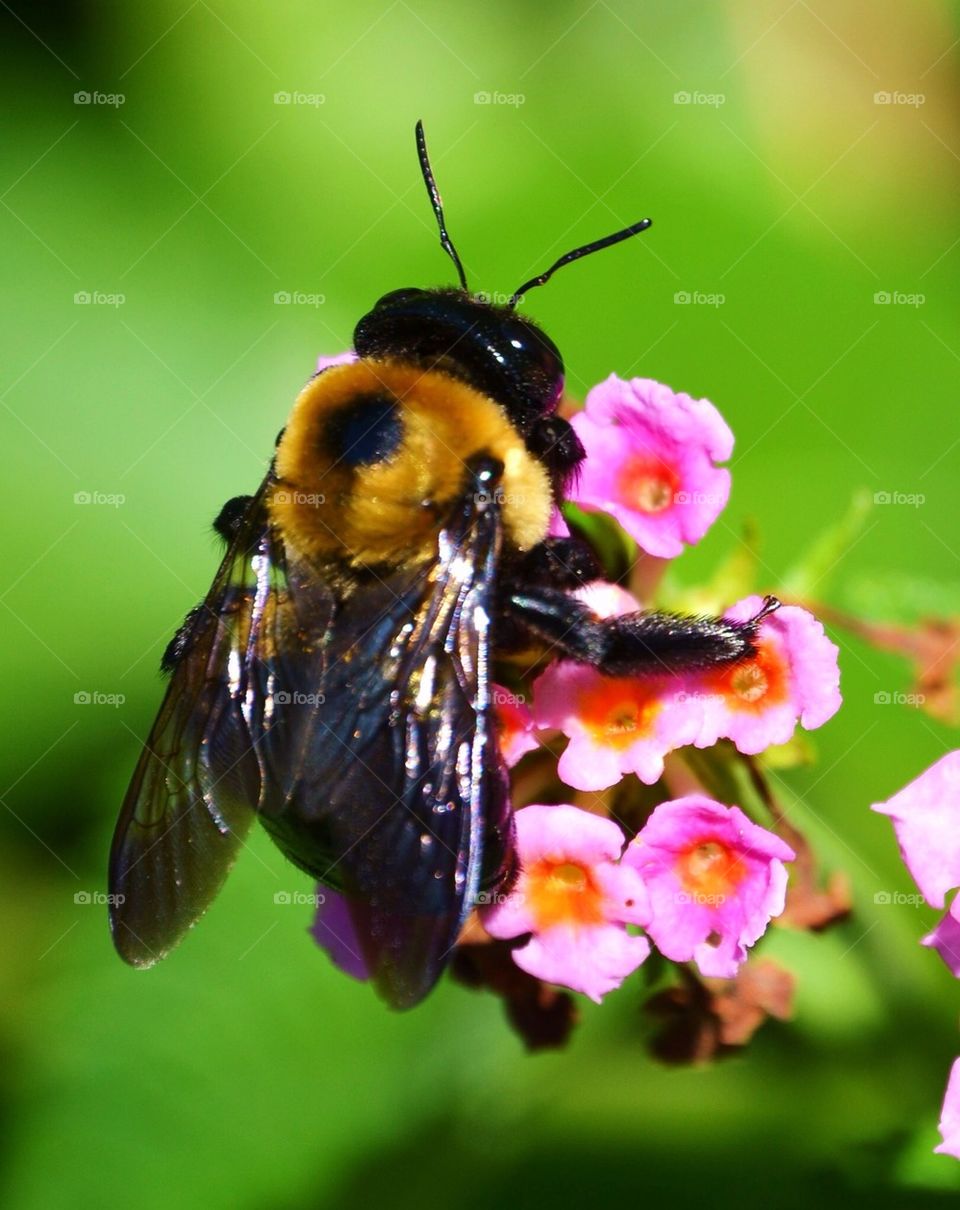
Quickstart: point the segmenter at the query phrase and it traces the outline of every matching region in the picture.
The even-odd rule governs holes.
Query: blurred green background
[[[831,604],[909,622],[930,605],[960,614],[958,86],[958,7],[926,0],[777,0],[451,4],[436,0],[331,5],[218,0],[26,4],[0,6],[4,131],[2,144],[4,552],[0,1028],[3,1206],[335,1207],[349,1204],[568,1205],[670,1197],[676,1204],[937,1206],[957,1196],[960,1168],[930,1151],[957,1030],[960,988],[918,939],[935,917],[926,907],[876,904],[874,896],[911,891],[887,821],[867,811],[957,742],[957,732],[876,696],[911,689],[904,664],[840,633],[846,708],[815,737],[819,764],[784,776],[827,867],[849,871],[858,904],[850,921],[820,937],[774,930],[764,945],[800,975],[795,1020],[767,1025],[744,1055],[703,1070],[664,1070],[645,1055],[639,979],[584,1015],[569,1050],[529,1058],[503,1022],[499,1002],[446,982],[416,1013],[390,1015],[365,987],[337,975],[308,939],[309,906],[274,904],[276,890],[311,890],[259,835],[208,917],[171,960],[145,975],[124,968],[111,949],[103,907],[74,898],[101,894],[114,813],[162,691],[156,664],[174,625],[207,588],[217,558],[209,524],[225,498],[256,486],[292,400],[319,355],[348,347],[353,323],[382,291],[449,279],[416,168],[412,125],[424,118],[451,226],[475,289],[507,291],[568,248],[651,213],[651,233],[567,270],[528,304],[564,351],[576,394],[612,371],[652,376],[717,403],[738,436],[731,506],[677,574],[692,585],[736,549],[748,517],[762,528],[763,588],[775,590],[801,549],[843,514],[855,489],[922,496],[922,503],[871,505],[866,525],[818,591]],[[122,705],[76,704],[75,694],[123,695]]]

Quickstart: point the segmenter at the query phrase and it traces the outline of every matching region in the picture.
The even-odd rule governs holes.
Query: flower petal
[[[886,802],[873,804],[872,810],[891,816],[903,860],[927,902],[936,907],[943,908],[947,892],[960,885],[960,751],[953,751],[941,758]]]
[[[922,944],[936,949],[942,959],[956,978],[960,978],[960,915],[960,899],[955,898],[950,908],[936,925],[933,931],[922,939]]]
[[[952,1066],[943,1103],[939,1129],[943,1142],[934,1149],[935,1153],[950,1155],[960,1159],[960,1058],[956,1058]]]

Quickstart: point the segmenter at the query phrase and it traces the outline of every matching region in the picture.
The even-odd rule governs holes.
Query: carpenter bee
[[[343,897],[368,970],[380,994],[395,1008],[414,1006],[433,988],[477,899],[508,889],[515,865],[508,777],[498,746],[490,693],[492,661],[535,645],[615,676],[701,669],[752,656],[758,621],[776,602],[746,624],[645,611],[600,621],[571,591],[600,573],[587,546],[578,539],[548,537],[549,523],[585,453],[571,425],[556,412],[564,387],[564,363],[553,340],[515,310],[519,298],[564,265],[646,230],[649,219],[567,253],[499,306],[471,293],[452,242],[418,122],[416,136],[420,165],[445,249],[457,269],[459,287],[398,289],[384,295],[355,327],[356,361],[325,368],[299,394],[265,477],[255,493],[228,501],[214,525],[228,547],[205,600],[189,613],[162,658],[169,685],[120,812],[110,857],[111,927],[117,951],[133,966],[148,967],[168,952],[205,911],[225,880],[255,816],[292,863]]]

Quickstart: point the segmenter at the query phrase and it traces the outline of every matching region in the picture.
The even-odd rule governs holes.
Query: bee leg
[[[761,610],[752,618],[741,623],[718,618],[684,616],[658,612],[638,612],[600,620],[585,604],[557,589],[535,587],[510,594],[509,610],[513,620],[549,646],[552,654],[589,665],[608,676],[636,676],[701,671],[747,658],[754,654],[758,623],[780,606],[776,598],[766,597]]]
[[[545,539],[523,555],[518,563],[510,569],[507,587],[508,591],[526,589],[532,584],[561,588],[574,589],[602,577],[604,571],[588,543],[576,537],[554,537]]]
[[[188,647],[195,621],[204,608],[203,604],[199,604],[190,610],[182,623],[168,644],[161,659],[160,668],[162,673],[172,673],[184,653]]]
[[[236,536],[248,510],[253,497],[246,495],[232,498],[225,503],[213,523],[213,527],[216,533],[229,545]]]

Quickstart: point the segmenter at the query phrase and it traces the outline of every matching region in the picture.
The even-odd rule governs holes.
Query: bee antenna
[[[530,289],[544,285],[558,269],[580,258],[621,242],[648,229],[652,224],[652,219],[645,218],[615,233],[570,251],[558,259],[549,269],[526,282],[514,291],[507,303],[508,308],[514,308],[521,297]]]
[[[466,291],[468,287],[462,262],[446,230],[441,198],[428,157],[422,120],[416,123],[416,139],[418,155],[421,171],[438,225],[441,245],[454,262],[462,288]]]

